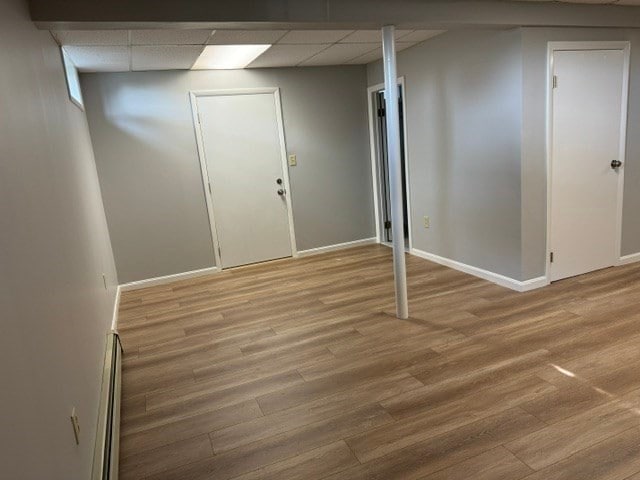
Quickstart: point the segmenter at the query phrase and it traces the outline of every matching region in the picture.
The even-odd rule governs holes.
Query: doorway
[[[377,238],[379,242],[386,244],[392,244],[392,227],[387,139],[385,98],[384,85],[377,85],[368,89],[369,99],[370,129],[374,196]],[[400,77],[398,86],[400,137],[401,169],[403,192],[403,213],[404,221],[403,228],[405,248],[408,252],[411,248],[411,231],[410,206],[406,144],[406,117],[404,96],[405,92],[404,79]]]
[[[553,281],[612,266],[618,263],[620,248],[628,82],[629,48],[627,42],[603,42],[598,44],[588,43],[550,44],[549,168],[548,257],[548,278]]]
[[[211,228],[216,264],[222,269],[293,256],[296,252],[290,193],[279,93],[277,88],[244,90],[192,92],[192,101],[199,151]]]

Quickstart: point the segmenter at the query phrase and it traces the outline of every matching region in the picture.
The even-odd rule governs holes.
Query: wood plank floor
[[[121,479],[152,480],[313,479],[535,480],[640,479],[640,264],[608,269],[560,282],[533,292],[519,293],[408,255],[411,318],[404,322],[394,317],[391,250],[381,246],[368,246],[316,256],[240,268],[206,277],[122,294],[119,323],[124,348],[121,441]]]

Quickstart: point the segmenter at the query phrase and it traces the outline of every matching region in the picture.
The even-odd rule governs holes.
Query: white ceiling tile
[[[355,58],[347,62],[347,64],[367,64],[378,60],[382,58],[382,49],[383,48],[379,47],[374,50],[365,54]]]
[[[382,49],[383,48],[379,47],[374,50],[364,54],[351,60],[345,63],[350,64],[366,64],[382,59]],[[396,42],[396,51],[401,51],[415,45],[419,42]]]
[[[244,68],[265,52],[271,45],[248,45],[205,45],[204,50],[195,63],[191,68],[195,70],[241,69]]]
[[[209,40],[208,44],[219,44],[223,45],[228,44],[274,44],[288,32],[285,30],[253,30],[249,31],[237,30],[217,30]]]
[[[340,39],[340,43],[381,43],[382,39],[382,35],[381,30],[359,30],[352,33],[341,40]],[[404,35],[411,33],[411,30],[395,30],[395,38],[397,39]]]
[[[130,48],[126,46],[65,46],[64,48],[74,64],[81,71],[92,71],[116,72],[129,71],[130,63]]]
[[[184,46],[171,45],[167,46],[132,46],[132,71],[157,70],[171,70],[190,69],[197,59],[203,50],[205,46]]]
[[[94,46],[104,45],[109,46],[113,45],[122,46],[128,45],[128,30],[77,30],[75,31],[54,31],[52,32],[60,45],[71,45]]]
[[[445,32],[445,30],[416,30],[405,35],[399,37],[399,42],[421,42]]]
[[[327,45],[318,44],[316,45],[284,45],[276,44],[271,47],[264,53],[250,64],[248,68],[275,67],[294,66],[316,54],[326,48]]]
[[[399,41],[395,43],[396,47],[396,51],[398,52],[413,46],[419,43],[420,42],[409,42]]]
[[[132,45],[198,45],[205,44],[211,35],[213,31],[209,29],[150,29],[148,30],[132,30],[130,38]]]
[[[353,32],[353,30],[292,30],[282,37],[278,42],[278,44],[331,44],[339,41],[343,38]]]
[[[353,64],[362,64],[374,61],[381,57],[379,30],[296,30],[287,32],[283,30],[221,30],[213,32],[207,29],[151,29],[137,30],[55,31],[60,43],[73,47],[69,52],[81,71],[165,70],[191,68],[201,53],[205,44],[223,45],[242,44],[269,44],[273,46],[251,63],[248,68]],[[396,48],[400,51],[442,32],[434,30],[397,30],[396,35]],[[130,41],[133,46],[126,48]]]
[[[343,44],[340,43],[332,45],[327,49],[322,51],[316,55],[301,63],[301,66],[339,65],[344,64],[353,59],[374,50],[379,46],[375,43],[365,43]]]

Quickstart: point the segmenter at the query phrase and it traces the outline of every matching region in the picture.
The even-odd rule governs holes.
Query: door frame
[[[624,187],[624,172],[626,164],[626,142],[629,84],[630,56],[630,41],[564,41],[562,42],[548,42],[547,49],[546,122],[546,167],[547,171],[546,248],[545,275],[547,282],[551,282],[551,264],[550,260],[552,232],[551,215],[552,202],[553,128],[553,75],[554,69],[553,61],[555,51],[599,50],[621,50],[624,56],[621,107],[621,114],[619,148],[619,159],[623,166],[619,169],[617,194],[615,251],[617,256],[614,260],[614,265],[620,264],[621,255],[622,219]]]
[[[367,94],[370,146],[374,208],[375,224],[377,243],[387,243],[382,241],[380,201],[380,196],[379,187],[380,181],[379,176],[376,139],[376,122],[374,113],[373,94],[378,91],[383,90],[386,84],[382,83],[371,86],[367,88]],[[411,251],[413,247],[412,234],[412,217],[411,202],[410,181],[409,158],[407,113],[406,90],[405,76],[399,76],[396,83],[402,87],[403,97],[403,128],[405,179],[405,187],[407,194],[407,214],[409,218],[407,219],[408,231],[408,250]]]
[[[223,270],[216,224],[213,209],[213,202],[204,146],[203,136],[197,102],[199,97],[216,96],[231,96],[265,94],[270,94],[274,95],[276,119],[281,153],[281,163],[283,175],[284,187],[287,193],[285,197],[288,212],[289,232],[292,257],[298,257],[295,234],[291,196],[291,192],[287,158],[287,154],[283,122],[279,87],[263,87],[260,88],[226,89],[204,90],[193,90],[189,92],[190,101],[198,155],[200,163],[203,187],[209,220],[212,241],[216,266]]]

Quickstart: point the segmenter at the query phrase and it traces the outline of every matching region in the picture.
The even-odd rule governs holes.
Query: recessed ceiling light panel
[[[268,49],[272,45],[207,45],[191,69],[193,70],[214,69],[240,69],[244,68]]]

